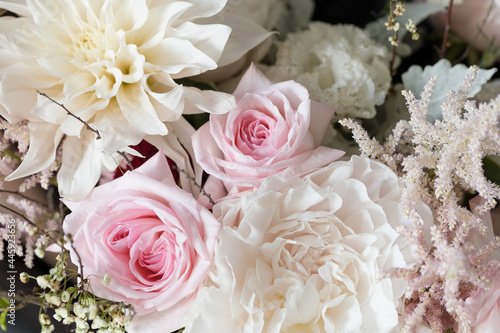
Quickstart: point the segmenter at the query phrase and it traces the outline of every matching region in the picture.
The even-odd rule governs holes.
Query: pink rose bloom
[[[277,174],[288,177],[326,165],[342,156],[342,151],[319,146],[334,114],[334,108],[312,101],[306,88],[293,81],[272,83],[252,64],[241,80],[234,93],[237,103],[237,108],[225,114],[210,115],[210,121],[202,126],[192,137],[195,159],[210,176],[205,187],[215,201],[219,201],[226,195],[230,197],[258,188],[260,184],[266,177]]]
[[[66,203],[73,212],[64,220],[64,231],[73,235],[74,245],[82,260],[84,276],[89,277],[93,291],[100,297],[132,304],[136,313],[128,330],[130,332],[170,332],[185,326],[181,319],[183,314],[195,298],[207,275],[220,227],[219,223],[208,210],[198,204],[192,195],[179,188],[175,183],[165,156],[159,152],[139,168],[111,182],[95,188],[83,201]],[[107,273],[111,274],[111,284],[104,286],[101,278]],[[76,254],[72,252],[72,262],[78,263]]]
[[[465,306],[471,317],[471,321],[472,333],[498,333],[500,328],[500,269],[499,267],[493,275],[489,277],[491,284],[490,288],[486,289],[479,288],[476,293],[465,300]],[[498,263],[500,268],[500,262],[499,263]]]

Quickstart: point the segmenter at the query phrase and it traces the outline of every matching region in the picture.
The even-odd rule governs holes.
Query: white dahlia
[[[65,135],[62,164],[58,176],[59,189],[62,195],[74,201],[85,196],[98,180],[102,164],[108,169],[116,166],[117,152],[126,150],[129,145],[137,144],[146,136],[165,136],[168,132],[167,123],[176,121],[184,114],[203,112],[220,113],[227,112],[235,106],[233,96],[213,91],[204,91],[179,84],[174,80],[199,74],[216,68],[231,31],[231,27],[220,24],[196,24],[195,19],[211,17],[227,4],[224,0],[28,0],[0,1],[0,6],[19,14],[20,18],[4,17],[0,18],[0,115],[10,122],[28,120],[31,138],[29,152],[20,167],[6,179],[11,180],[35,173],[48,167],[54,160],[56,149]],[[69,111],[91,126],[92,132],[79,120],[67,114],[65,110],[44,96],[38,94],[37,90],[65,105]]]

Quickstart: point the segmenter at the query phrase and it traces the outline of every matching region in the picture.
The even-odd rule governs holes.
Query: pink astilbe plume
[[[54,212],[43,199],[43,195],[37,192],[47,193],[35,187],[38,183],[45,190],[49,189],[50,181],[59,167],[60,156],[58,152],[56,160],[47,169],[26,178],[21,182],[12,185],[2,179],[12,173],[26,156],[30,141],[29,129],[26,122],[20,122],[12,124],[0,119],[0,235],[7,241],[10,234],[9,225],[11,221],[15,221],[15,238],[16,252],[18,256],[24,256],[24,260],[27,266],[31,268],[36,250],[41,255],[49,243],[48,234],[57,233],[60,228],[61,219],[59,214]],[[5,242],[0,242],[0,260],[3,259]],[[33,188],[34,193],[27,193]],[[38,196],[42,198],[32,199]]]
[[[500,196],[500,187],[484,176],[482,161],[486,155],[500,155],[500,132],[498,126],[500,111],[500,96],[487,103],[478,104],[466,98],[479,68],[471,67],[459,91],[449,91],[441,107],[443,118],[432,123],[427,121],[427,114],[436,78],[432,78],[425,86],[419,101],[412,92],[403,91],[411,117],[408,122],[400,121],[384,146],[369,138],[367,132],[351,120],[343,121],[344,125],[352,129],[355,138],[370,157],[377,158],[399,173],[405,189],[402,199],[403,208],[413,224],[400,230],[414,247],[416,254],[422,263],[417,271],[407,272],[401,268],[391,273],[408,281],[406,296],[405,323],[404,332],[413,332],[422,320],[436,332],[452,329],[470,333],[471,320],[465,308],[465,299],[479,287],[487,288],[490,282],[485,278],[498,268],[491,260],[491,255],[500,245],[499,237],[482,246],[472,243],[472,232],[481,235],[486,239],[487,227],[483,218],[496,204]],[[416,208],[422,201],[430,206],[434,215],[434,225],[431,229],[431,238],[426,242],[424,228]],[[412,152],[403,156],[397,149],[399,140],[407,134],[411,135]],[[469,210],[463,200],[465,192],[479,195],[482,202]]]

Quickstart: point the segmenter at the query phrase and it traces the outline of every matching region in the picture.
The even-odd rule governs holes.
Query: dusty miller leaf
[[[446,59],[442,59],[434,65],[423,68],[417,65],[411,66],[402,76],[403,85],[405,89],[413,92],[418,99],[424,87],[432,76],[438,76],[437,81],[432,96],[427,117],[429,121],[442,118],[441,104],[444,102],[447,92],[451,90],[458,91],[468,71],[468,67],[462,64],[458,64],[452,67],[450,62]],[[489,70],[479,69],[479,70],[467,97],[470,98],[477,94],[481,90],[481,86],[489,80],[497,70],[494,68]]]

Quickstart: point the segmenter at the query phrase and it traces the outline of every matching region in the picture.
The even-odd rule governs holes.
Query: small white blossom
[[[49,281],[45,275],[41,276],[38,276],[36,280],[37,280],[37,284],[43,289],[50,288],[51,285]]]
[[[54,331],[55,329],[54,325],[50,324],[52,325],[46,326],[42,326],[42,328],[41,333],[50,333]]]
[[[108,273],[106,273],[103,278],[102,283],[104,286],[108,286],[111,280],[111,275]]]
[[[39,258],[43,258],[45,255],[45,250],[42,248],[36,248],[34,252],[35,252],[35,255]]]
[[[91,327],[93,329],[98,329],[106,327],[109,325],[108,322],[101,317],[99,316],[97,316],[93,321]]]
[[[89,328],[89,327],[88,323],[84,320],[80,318],[76,318],[75,321],[78,330],[79,329],[84,330],[88,330]]]
[[[61,301],[66,303],[67,302],[69,301],[71,296],[69,292],[67,291],[63,291],[60,297],[61,297]]]
[[[48,299],[48,301],[49,303],[54,305],[59,306],[61,305],[61,298],[59,296],[55,295],[51,295]]]
[[[73,305],[73,311],[78,318],[83,319],[87,317],[88,308],[83,306],[79,303],[78,302]]]
[[[42,325],[47,325],[47,326],[51,324],[51,321],[48,315],[44,313],[41,313],[39,316],[39,320]]]
[[[66,319],[69,315],[69,313],[68,309],[67,309],[63,307],[59,308],[58,307],[55,311],[56,315],[57,315],[64,319],[65,317]]]
[[[93,320],[95,319],[97,315],[98,309],[97,305],[94,304],[90,304],[88,309],[89,311],[88,318],[89,320]]]

